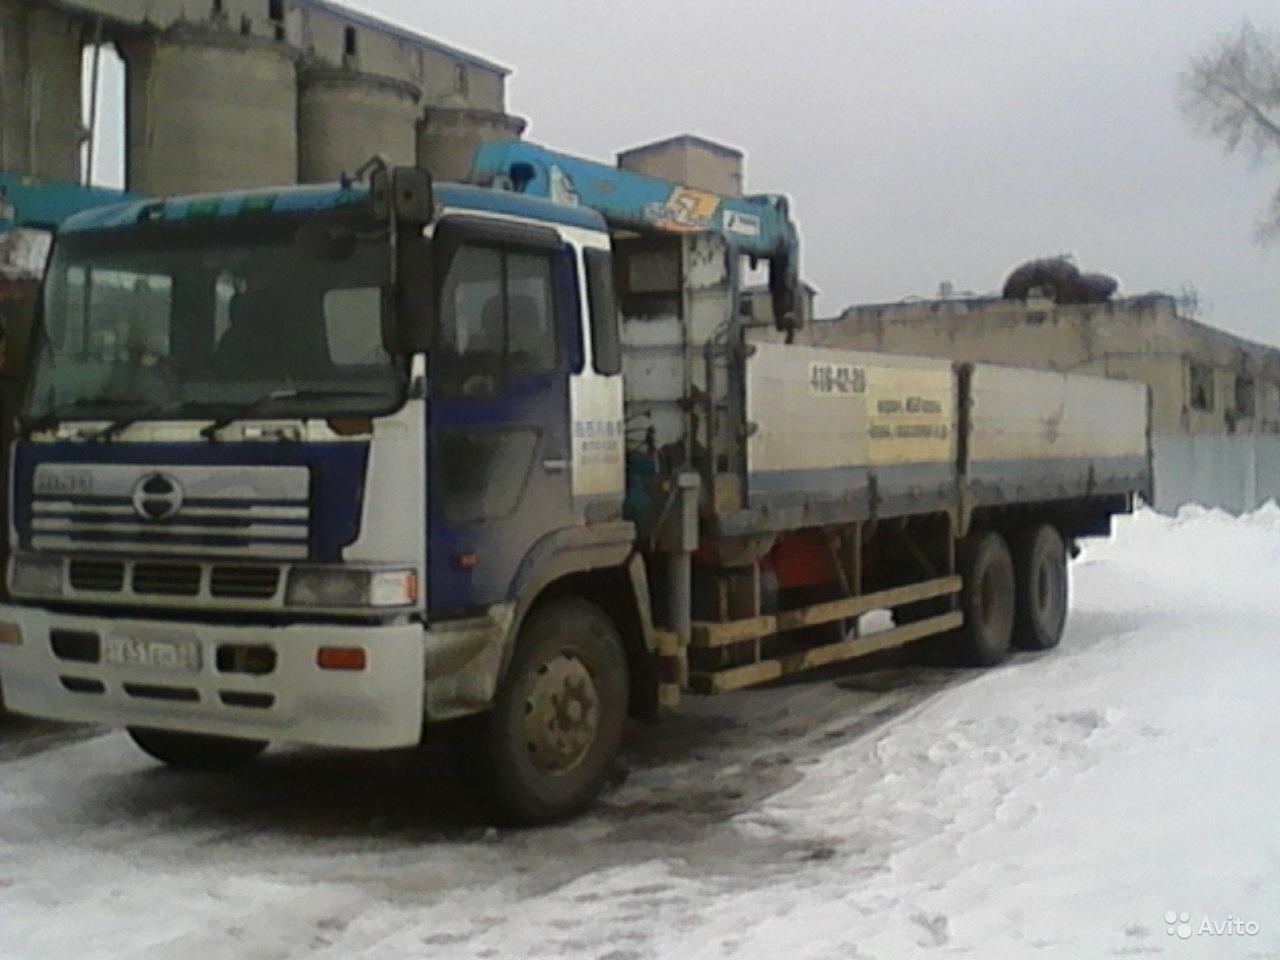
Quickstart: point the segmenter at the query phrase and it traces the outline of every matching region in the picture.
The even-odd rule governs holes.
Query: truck
[[[1068,608],[1067,558],[1078,538],[1108,534],[1112,518],[1151,492],[1147,387],[1134,382],[806,345],[797,231],[784,196],[722,194],[513,141],[481,146],[468,184],[433,183],[428,172],[374,161],[337,183],[133,201],[80,213],[61,226],[48,264],[12,453],[10,599],[0,611],[0,681],[10,710],[43,717],[123,726],[142,751],[171,766],[213,768],[248,762],[273,741],[370,750],[413,747],[434,731],[448,738],[494,818],[521,825],[556,821],[588,808],[610,779],[629,718],[656,719],[689,695],[728,692],[910,643],[953,662],[990,667],[1015,648],[1046,650],[1058,645]],[[764,274],[771,323],[744,309],[743,292]]]

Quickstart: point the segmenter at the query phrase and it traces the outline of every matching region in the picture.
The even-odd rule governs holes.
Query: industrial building
[[[126,187],[146,195],[332,179],[378,152],[394,163],[426,165],[444,179],[463,175],[476,141],[520,135],[526,123],[504,112],[507,68],[417,33],[321,0],[4,0],[0,20],[0,169],[49,180],[76,181],[81,177],[81,149],[99,112],[92,93],[87,105],[82,94],[83,65],[107,44],[117,50],[126,67]]]
[[[1151,388],[1153,445],[1155,450],[1157,506],[1170,509],[1190,501],[1237,510],[1250,509],[1267,498],[1280,496],[1280,350],[1236,336],[1189,317],[1179,299],[1162,293],[1087,303],[1061,303],[1049,298],[959,297],[852,306],[837,317],[813,324],[805,339],[830,346],[1012,364],[1071,372],[1088,372],[1143,381]]]

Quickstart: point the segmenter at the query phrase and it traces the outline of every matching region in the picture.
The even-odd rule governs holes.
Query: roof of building
[[[736,148],[707,139],[698,135],[685,133],[620,151],[617,155],[619,159],[631,156],[640,155],[679,146],[694,146],[731,158],[740,159],[744,156],[743,152]]]
[[[1097,304],[1055,304],[1050,301],[1045,302],[1050,309],[1104,311],[1120,315],[1127,310],[1147,308],[1162,302],[1169,304],[1174,319],[1199,336],[1238,349],[1267,355],[1269,359],[1280,360],[1280,347],[1248,339],[1186,315],[1180,311],[1179,298],[1167,293],[1153,292],[1127,297],[1116,297]],[[929,322],[950,311],[960,310],[979,315],[985,310],[996,307],[1042,310],[1040,305],[1033,306],[1024,301],[1007,299],[997,295],[983,295],[942,298],[911,298],[898,301],[850,305],[836,318],[863,313],[906,313],[914,309],[920,312],[918,316],[905,318]]]
[[[415,29],[335,0],[291,0],[294,6],[323,12],[351,23],[401,39],[413,45],[438,52],[474,66],[506,76],[512,72],[510,68],[471,52],[428,36]],[[178,22],[188,22],[187,18],[193,15],[182,2],[174,0],[168,5],[156,1],[132,0],[128,5],[118,0],[43,0],[50,4],[104,17],[109,22],[134,25],[148,23],[164,29]],[[165,6],[171,6],[175,15],[172,20],[165,18]],[[210,9],[210,3],[203,3],[203,9]],[[268,7],[264,1],[263,12]]]
[[[471,52],[428,36],[414,29],[334,0],[293,0],[297,5],[323,11],[350,21],[400,38],[415,45],[432,49],[473,65],[507,76],[512,72],[510,68]]]

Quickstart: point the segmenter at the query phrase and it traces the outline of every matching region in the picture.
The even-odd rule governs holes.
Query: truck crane
[[[1100,378],[816,347],[800,342],[798,239],[784,198],[724,196],[513,142],[482,147],[469,185],[434,183],[426,171],[377,163],[340,183],[132,201],[70,217],[59,232],[45,280],[13,460],[10,600],[0,611],[0,685],[13,711],[122,726],[149,755],[180,768],[247,763],[274,741],[367,749],[407,747],[437,728],[463,746],[458,755],[496,818],[543,824],[583,811],[607,785],[629,717],[654,718],[689,695],[722,693],[915,641],[957,662],[990,666],[1017,648],[1048,649],[1059,643],[1067,611],[1067,554],[1074,539],[1101,534],[1151,486],[1145,386]],[[753,260],[767,263],[775,324],[761,326],[739,309]],[[886,629],[863,630],[871,610],[893,614]]]

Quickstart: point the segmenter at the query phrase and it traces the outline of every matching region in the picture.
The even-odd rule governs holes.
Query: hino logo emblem
[[[145,520],[161,521],[174,516],[181,508],[183,501],[183,492],[181,487],[173,477],[162,473],[151,473],[142,477],[134,486],[131,499],[135,511]]]

